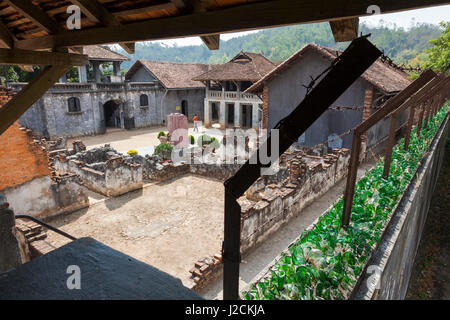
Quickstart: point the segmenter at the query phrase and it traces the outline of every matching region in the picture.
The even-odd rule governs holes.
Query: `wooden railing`
[[[237,101],[242,101],[261,102],[261,100],[257,95],[246,93],[234,91],[223,91],[225,92],[219,91],[209,90],[207,94],[207,98],[212,99],[226,100]]]
[[[390,118],[390,127],[385,149],[384,154],[384,163],[383,178],[389,177],[393,147],[395,144],[395,136],[397,129],[397,124],[400,114],[406,110],[410,110],[407,123],[404,148],[407,149],[409,145],[411,131],[414,124],[414,116],[417,109],[421,112],[418,121],[418,129],[416,134],[420,135],[421,128],[423,120],[425,120],[424,126],[428,125],[428,119],[432,119],[442,105],[445,93],[449,85],[449,77],[442,75],[439,76],[429,69],[423,72],[418,79],[411,83],[408,87],[386,102],[385,105],[365,121],[355,128],[353,136],[352,148],[346,187],[344,197],[344,205],[341,226],[346,229],[350,222],[358,168],[360,161],[360,157],[362,142],[361,137],[371,128],[380,121],[386,118]]]
[[[53,93],[80,92],[110,91],[140,90],[147,90],[152,89],[158,87],[158,83],[156,82],[141,83],[125,82],[98,83],[93,82],[86,83],[56,83],[48,90]],[[12,88],[15,91],[19,91],[28,84],[26,83],[9,83],[8,87]]]

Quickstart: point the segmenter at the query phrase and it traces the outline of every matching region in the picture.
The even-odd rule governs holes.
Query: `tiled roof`
[[[228,81],[232,80],[239,81],[249,81],[256,82],[276,67],[276,64],[272,62],[260,54],[244,52],[241,52],[230,61],[224,64],[212,66],[210,70],[202,74],[198,75],[193,79],[203,81],[213,80],[211,81]]]
[[[408,78],[407,74],[388,65],[380,60],[377,60],[365,71],[361,77],[376,87],[382,92],[387,93],[400,91],[406,88],[411,82]],[[314,44],[308,44],[278,66],[252,86],[245,91],[250,93],[261,92],[266,82],[272,80],[298,60],[308,52],[315,51],[331,61],[335,59],[340,51]]]
[[[91,60],[115,61],[126,61],[130,60],[129,58],[113,51],[107,47],[92,45],[94,46],[87,46],[83,47],[83,52],[81,52],[85,55],[88,55],[90,61]]]
[[[130,69],[126,75],[126,79],[130,79],[137,70],[143,66],[148,71],[156,77],[167,89],[186,88],[202,88],[206,86],[201,82],[192,80],[193,77],[199,74],[206,72],[208,69],[208,65],[196,63],[186,63],[164,62],[160,61],[138,60]]]

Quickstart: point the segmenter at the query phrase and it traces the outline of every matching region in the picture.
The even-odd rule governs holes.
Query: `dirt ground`
[[[91,237],[113,248],[160,269],[182,280],[185,284],[190,275],[189,271],[198,259],[220,252],[223,235],[223,184],[217,181],[191,175],[187,175],[171,181],[146,186],[143,190],[132,192],[122,196],[101,201],[90,207],[65,216],[57,217],[48,222],[76,237]],[[66,239],[52,232],[48,232],[48,238],[51,243],[58,247],[68,242]]]
[[[432,200],[426,223],[414,264],[413,270],[407,295],[407,299],[422,300],[450,300],[450,138],[447,141],[445,160]]]

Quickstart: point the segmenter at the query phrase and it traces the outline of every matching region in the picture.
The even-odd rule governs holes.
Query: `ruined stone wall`
[[[55,158],[55,170],[59,173],[72,173],[79,176],[84,186],[94,191],[107,196],[117,196],[143,187],[143,170],[141,165],[136,163],[127,162],[122,155],[118,153],[108,145],[103,146],[105,147],[95,148],[88,151],[84,151],[73,154],[69,152],[58,154]]]
[[[338,149],[331,154],[320,157],[307,156],[300,153],[295,153],[288,155],[293,158],[287,163],[290,177],[286,178],[286,171],[282,171],[277,175],[272,177],[272,184],[265,184],[269,182],[263,178],[258,180],[247,195],[239,200],[241,207],[241,253],[247,252],[299,213],[313,201],[321,196],[346,175],[350,154],[349,149]]]
[[[48,176],[38,177],[19,186],[8,188],[1,191],[6,198],[11,208],[17,214],[27,214],[42,219],[69,212],[75,211],[89,206],[89,200],[84,188],[80,183],[79,178],[74,175],[60,176],[56,182]]]

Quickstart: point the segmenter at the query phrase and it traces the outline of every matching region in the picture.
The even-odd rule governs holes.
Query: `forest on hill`
[[[132,60],[122,63],[122,73],[126,72],[137,59],[178,62],[191,62],[215,64],[227,62],[242,50],[250,52],[260,53],[272,61],[283,61],[310,42],[336,49],[345,49],[349,43],[335,43],[330,27],[328,23],[317,23],[268,29],[238,37],[233,38],[227,41],[221,41],[220,50],[211,51],[205,45],[187,46],[169,46],[156,42],[142,42],[136,44],[136,51],[134,55],[127,54],[118,46],[112,46],[114,50],[127,56]],[[371,27],[364,24],[360,24],[360,33],[364,35],[370,34],[369,40],[373,43],[396,63],[417,67],[439,65],[436,70],[446,71],[450,54],[449,42],[450,22],[438,24],[412,23],[408,29],[382,24],[376,27]],[[0,66],[0,80],[2,84],[6,81],[29,82],[40,72],[39,66],[34,66],[34,72],[27,72],[22,70],[17,66]],[[78,82],[78,72],[75,67],[67,75],[68,82]],[[113,73],[111,65],[102,65],[102,71],[104,75]],[[88,77],[92,79],[92,68],[88,69]],[[432,44],[437,45],[435,49],[431,49]],[[413,77],[418,75],[412,72]],[[430,49],[433,53],[427,53]],[[430,54],[432,58],[430,63]]]
[[[224,41],[221,41],[221,49],[213,52],[204,45],[190,46],[168,46],[153,42],[136,43],[136,54],[128,55],[132,60],[121,67],[127,69],[138,59],[179,62],[218,63],[223,63],[229,60],[242,50],[252,52],[261,53],[272,61],[283,61],[308,43],[314,43],[333,48],[344,49],[349,43],[335,43],[328,23],[315,23],[317,24],[299,25],[269,29]],[[369,39],[397,63],[406,63],[420,54],[429,47],[429,40],[437,38],[441,33],[441,29],[438,25],[415,23],[408,29],[400,28],[393,26],[383,25],[376,27],[370,27],[362,23],[359,30],[363,35],[371,34]]]

